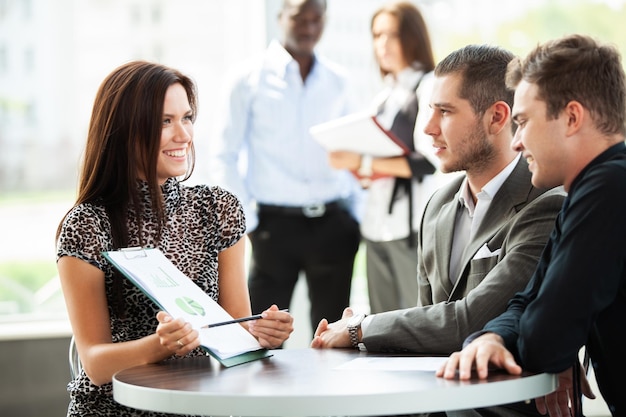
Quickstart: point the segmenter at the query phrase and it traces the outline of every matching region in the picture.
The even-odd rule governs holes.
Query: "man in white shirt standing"
[[[247,67],[238,76],[230,92],[220,135],[211,142],[211,181],[234,192],[245,206],[247,229],[252,246],[252,256],[248,281],[253,312],[261,312],[267,305],[276,304],[283,309],[289,307],[295,285],[301,272],[305,272],[311,307],[310,319],[313,327],[323,318],[339,319],[349,300],[354,259],[360,238],[356,214],[361,191],[358,182],[349,172],[331,168],[326,151],[310,136],[309,127],[350,113],[347,75],[343,69],[314,53],[314,48],[321,37],[325,22],[326,4],[325,0],[284,0],[278,19],[283,33],[281,42],[273,41],[260,60]],[[245,174],[240,174],[241,161],[245,161]]]

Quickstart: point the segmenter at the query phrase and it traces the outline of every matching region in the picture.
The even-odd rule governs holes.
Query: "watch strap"
[[[357,172],[359,176],[368,178],[372,176],[373,174],[373,168],[372,170],[373,162],[373,157],[370,155],[365,155],[365,154],[361,156],[361,160],[360,165]]]
[[[360,319],[357,323],[349,325],[348,326],[348,331],[350,342],[352,346],[352,347],[357,348],[359,347],[359,339],[358,332],[361,327],[361,324],[366,315],[362,315]]]

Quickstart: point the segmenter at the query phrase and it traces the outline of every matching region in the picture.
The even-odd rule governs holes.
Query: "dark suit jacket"
[[[561,187],[547,191],[532,187],[530,174],[525,159],[521,158],[494,198],[473,240],[469,243],[464,253],[463,271],[453,287],[449,275],[450,255],[458,203],[458,192],[464,177],[459,178],[444,186],[433,195],[425,209],[420,229],[418,251],[418,271],[419,297],[417,307],[376,314],[363,333],[363,342],[369,351],[447,354],[460,349],[466,336],[481,329],[486,322],[503,312],[509,299],[517,292],[523,290],[533,274],[566,194]],[[479,251],[484,245],[489,248]]]

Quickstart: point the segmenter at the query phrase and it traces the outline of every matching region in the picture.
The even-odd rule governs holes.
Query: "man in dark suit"
[[[367,316],[353,313],[352,309],[346,309],[341,320],[331,324],[324,320],[320,322],[311,345],[316,348],[357,346],[361,342],[369,351],[447,354],[460,348],[465,337],[505,310],[511,296],[525,287],[531,277],[563,201],[564,193],[561,188],[546,190],[533,187],[527,163],[510,145],[513,137],[511,114],[513,93],[506,88],[505,77],[507,65],[514,57],[510,52],[496,47],[470,45],[452,53],[437,65],[431,100],[432,115],[424,131],[432,137],[442,172],[465,171],[465,175],[447,184],[434,194],[424,211],[418,248],[418,271],[419,297],[416,307]],[[525,407],[520,414],[534,411],[532,407]]]

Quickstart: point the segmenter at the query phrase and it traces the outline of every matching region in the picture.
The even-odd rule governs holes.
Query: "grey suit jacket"
[[[463,256],[463,271],[454,286],[450,281],[449,268],[456,212],[459,205],[457,196],[463,177],[454,180],[434,193],[425,209],[420,230],[418,249],[418,271],[419,297],[416,307],[376,314],[363,333],[363,342],[369,351],[394,352],[411,352],[446,355],[460,349],[466,336],[481,329],[486,322],[503,312],[510,298],[517,292],[523,290],[533,274],[566,194],[561,186],[546,192],[532,186],[526,161],[521,157],[518,163],[495,196],[473,240],[468,245]],[[486,243],[489,251],[475,256]],[[490,252],[494,255],[485,257],[481,255]]]

